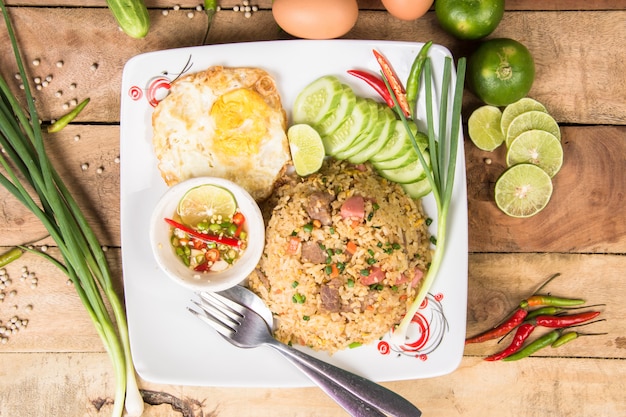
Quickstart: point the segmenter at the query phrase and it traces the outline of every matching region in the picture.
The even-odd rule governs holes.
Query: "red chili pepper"
[[[518,308],[512,315],[510,318],[498,326],[490,330],[473,337],[469,338],[465,340],[465,344],[476,343],[480,343],[489,340],[495,339],[501,337],[505,335],[523,322],[527,314],[527,310],[520,308]]]
[[[391,65],[385,57],[374,49],[373,52],[381,68],[383,74],[390,86],[402,111],[406,117],[410,117],[410,107],[407,100],[405,90],[401,82],[395,73]]]
[[[238,247],[240,246],[242,242],[239,239],[222,236],[215,235],[204,233],[199,232],[189,227],[168,218],[163,219],[169,224],[174,227],[188,234],[192,237],[201,240],[205,242],[212,242],[224,244],[229,246]]]
[[[364,81],[374,89],[386,103],[389,107],[393,108],[395,104],[382,78],[372,73],[366,71],[358,70],[348,70],[347,73],[356,77]]]
[[[205,272],[209,270],[209,263],[207,262],[203,262],[194,267],[194,271],[199,272]]]
[[[245,216],[240,212],[236,212],[233,216],[233,222],[237,227],[234,236],[238,238],[240,235],[242,231],[245,224]]]
[[[500,352],[489,356],[484,359],[487,361],[497,361],[505,358],[520,350],[522,346],[525,341],[530,335],[536,327],[530,323],[524,323],[518,327],[512,341],[508,347]]]
[[[535,317],[533,321],[535,325],[550,328],[561,328],[583,323],[596,317],[601,313],[598,311],[592,311],[588,312],[562,316],[542,315]]]
[[[581,305],[585,303],[585,300],[581,299],[574,299],[558,297],[546,295],[533,295],[520,303],[520,308],[526,308],[540,306],[554,306],[558,307],[571,306]]]

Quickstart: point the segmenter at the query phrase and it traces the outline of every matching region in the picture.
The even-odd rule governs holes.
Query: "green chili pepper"
[[[514,361],[525,358],[542,349],[546,347],[551,345],[560,337],[561,333],[561,329],[556,329],[542,336],[530,343],[526,346],[517,352],[501,360],[504,361]]]
[[[550,306],[561,307],[581,305],[585,303],[585,300],[581,299],[564,298],[546,295],[534,295],[519,303],[521,308],[525,308],[537,306]]]
[[[213,18],[217,10],[217,0],[204,0],[204,8],[207,15],[207,27],[204,38],[202,44],[206,44],[206,40],[207,40],[212,21]]]
[[[23,253],[23,251],[19,248],[15,247],[6,252],[1,255],[0,256],[0,267],[2,267],[12,262],[20,257]]]
[[[83,110],[90,100],[91,99],[87,98],[80,103],[73,109],[70,112],[63,116],[54,123],[48,127],[47,132],[50,133],[55,133],[61,130],[68,125],[71,121],[77,117],[79,113]]]
[[[420,80],[424,65],[428,55],[428,51],[432,44],[432,41],[425,43],[414,60],[407,80],[406,89],[406,95],[411,111],[411,115],[415,115],[415,109],[418,97]]]
[[[559,338],[550,345],[554,348],[557,348],[579,337],[579,333],[575,332],[567,332],[557,337]]]

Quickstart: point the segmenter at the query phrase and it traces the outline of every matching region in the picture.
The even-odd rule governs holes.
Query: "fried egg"
[[[258,201],[265,199],[271,194],[274,184],[291,160],[286,133],[287,119],[274,79],[264,70],[257,68],[231,68],[215,66],[201,72],[187,75],[172,82],[169,94],[157,104],[152,116],[153,144],[158,163],[158,168],[165,182],[170,186],[186,179],[202,176],[214,176],[228,179],[241,185]]]

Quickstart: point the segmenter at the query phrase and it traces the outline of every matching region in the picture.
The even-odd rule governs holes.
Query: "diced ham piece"
[[[363,219],[365,216],[365,201],[363,196],[357,195],[353,195],[344,201],[341,207],[340,212],[342,218],[347,219]]]
[[[361,276],[360,279],[361,284],[368,286],[374,284],[381,282],[385,277],[385,272],[381,268],[377,267],[370,267],[368,276]]]

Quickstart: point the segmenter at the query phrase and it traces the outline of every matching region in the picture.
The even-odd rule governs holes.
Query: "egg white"
[[[274,184],[291,160],[286,133],[287,119],[274,81],[268,73],[258,68],[228,68],[217,66],[200,73],[190,74],[173,82],[168,96],[157,104],[152,118],[153,130],[153,145],[162,177],[169,186],[187,179],[202,176],[214,176],[229,179],[241,185],[258,201],[266,198],[271,194]]]

